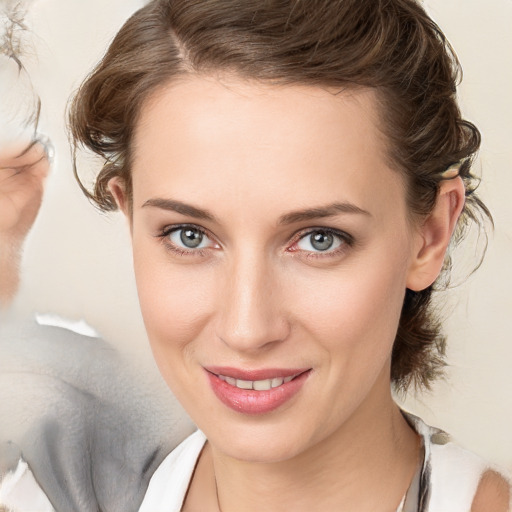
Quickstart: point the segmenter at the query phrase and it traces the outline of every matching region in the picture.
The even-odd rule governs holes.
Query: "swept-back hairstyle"
[[[457,163],[466,187],[466,201],[456,236],[462,233],[469,220],[476,220],[489,213],[474,193],[475,181],[471,173],[472,160],[480,144],[480,135],[475,126],[462,118],[456,100],[456,87],[460,78],[460,66],[451,47],[438,27],[415,0],[154,0],[134,14],[119,31],[102,60],[80,88],[70,108],[70,126],[75,150],[82,146],[103,157],[105,162],[91,192],[78,180],[86,195],[102,210],[116,210],[116,204],[106,185],[113,176],[124,179],[127,192],[131,194],[131,152],[134,130],[144,101],[159,88],[185,75],[229,73],[247,79],[282,85],[301,84],[342,89],[373,88],[378,99],[381,129],[386,136],[389,163],[406,179],[409,210],[418,222],[433,209],[444,170]],[[420,292],[407,290],[392,356],[391,377],[397,388],[404,390],[411,384],[427,387],[442,372],[445,341],[431,303],[432,286]]]

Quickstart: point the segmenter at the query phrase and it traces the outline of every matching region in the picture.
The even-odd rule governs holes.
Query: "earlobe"
[[[442,181],[439,187],[436,203],[432,211],[417,229],[412,259],[409,268],[406,287],[414,291],[420,291],[431,285],[437,278],[443,266],[446,251],[460,215],[464,206],[465,196],[465,186],[460,176],[456,178]]]
[[[119,210],[123,212],[125,216],[129,216],[128,200],[125,181],[119,176],[115,176],[108,181],[108,188],[114,199],[119,209]]]
[[[108,188],[114,199],[119,209],[124,215],[129,224],[130,234],[132,234],[132,214],[130,202],[131,200],[126,189],[126,183],[120,176],[115,176],[109,180],[108,184]]]

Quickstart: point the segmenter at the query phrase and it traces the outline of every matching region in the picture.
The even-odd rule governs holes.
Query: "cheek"
[[[165,253],[165,249],[158,250],[143,244],[137,244],[134,239],[134,266],[141,309],[149,339],[156,356],[164,351],[168,352],[184,350],[187,346],[207,324],[215,294],[215,285],[212,273],[206,266],[196,265],[176,265]]]
[[[297,279],[296,284],[304,286],[306,292],[295,303],[294,309],[305,333],[304,339],[310,340],[308,345],[319,357],[321,352],[318,379],[323,390],[322,397],[316,399],[316,406],[328,411],[329,421],[325,421],[325,433],[329,434],[332,426],[346,420],[375,388],[377,395],[389,392],[389,363],[404,298],[406,265],[398,259],[388,258],[372,259],[372,264],[364,258],[358,262],[337,271],[331,275],[317,276],[314,284],[304,275]]]
[[[317,273],[313,279],[306,273],[298,274],[295,283],[303,293],[296,295],[294,310],[297,317],[314,338],[322,344],[331,358],[343,358],[348,362],[350,358],[359,357],[370,363],[375,358],[388,359],[396,333],[405,291],[406,263],[395,257],[379,257],[378,250],[373,258],[372,253],[360,259],[354,258],[353,262],[333,272]]]

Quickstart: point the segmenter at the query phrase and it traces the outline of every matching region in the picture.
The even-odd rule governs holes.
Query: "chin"
[[[298,456],[305,448],[299,440],[292,440],[288,437],[287,439],[282,438],[267,439],[262,436],[259,438],[253,438],[237,439],[237,442],[222,443],[216,446],[217,450],[221,451],[227,456],[234,459],[250,463],[260,463],[265,464],[282,462],[290,460]]]
[[[254,418],[241,418],[242,422],[235,420],[223,420],[229,427],[219,429],[214,427],[210,418],[206,423],[208,428],[203,430],[213,448],[224,455],[237,460],[254,463],[272,463],[286,461],[296,457],[306,450],[313,444],[311,432],[296,427],[300,425],[298,420],[292,421],[280,421],[275,417],[260,418],[254,422]]]

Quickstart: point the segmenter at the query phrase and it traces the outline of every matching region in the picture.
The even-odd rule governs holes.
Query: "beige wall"
[[[478,272],[449,294],[446,308],[450,366],[447,381],[438,384],[432,394],[407,399],[407,407],[454,434],[458,440],[484,456],[512,468],[512,335],[512,299],[508,291],[512,285],[512,208],[508,191],[512,188],[512,104],[510,89],[512,79],[512,0],[427,0],[427,7],[455,47],[463,65],[465,76],[460,92],[463,111],[483,131],[483,144],[478,164],[484,177],[481,193],[494,214],[496,229],[491,239],[484,264]],[[99,215],[83,198],[73,180],[64,123],[64,109],[69,94],[100,56],[109,40],[123,21],[142,2],[133,0],[33,0],[30,23],[35,33],[33,40],[38,56],[29,63],[34,82],[43,102],[42,130],[52,137],[57,153],[40,216],[28,241],[24,264],[24,282],[18,302],[19,308],[26,311],[56,312],[72,318],[84,318],[106,337],[127,350],[150,359],[137,306],[125,225],[121,217]],[[470,261],[474,246],[473,242],[464,248],[461,261]]]

